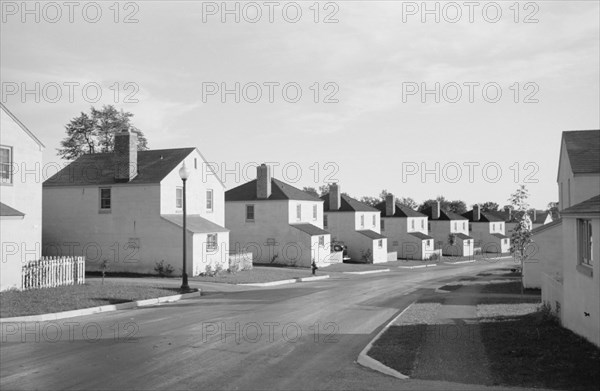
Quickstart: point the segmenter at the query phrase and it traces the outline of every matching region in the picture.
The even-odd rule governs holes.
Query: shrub
[[[156,263],[154,269],[161,277],[166,277],[170,276],[173,272],[174,270],[173,266],[169,264],[165,265],[164,260],[160,260],[162,261]]]
[[[362,251],[361,249],[361,260],[366,263],[373,263],[372,252],[370,248],[365,251]]]
[[[430,260],[438,260],[439,258],[439,257],[438,253],[433,253],[429,259]]]

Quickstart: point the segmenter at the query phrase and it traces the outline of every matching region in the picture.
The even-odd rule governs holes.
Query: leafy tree
[[[329,192],[329,186],[325,184],[326,185],[323,185],[319,186],[319,193],[321,197]]]
[[[559,211],[558,207],[559,203],[557,202],[549,202],[547,206],[547,210],[551,215],[553,219],[559,217]]]
[[[510,196],[509,200],[513,208],[513,216],[518,223],[513,230],[511,238],[511,253],[516,260],[520,262],[521,274],[522,277],[523,265],[528,255],[527,252],[527,248],[531,242],[531,231],[532,225],[527,212],[529,208],[528,199],[529,193],[525,186],[526,185],[520,185],[518,189]]]
[[[498,203],[487,201],[489,202],[482,203],[481,206],[481,211],[485,212],[492,211],[498,211],[499,209],[499,204],[496,204]]]
[[[435,199],[430,199],[423,202],[418,208],[418,212],[423,212],[437,202],[440,202],[440,209],[449,212],[460,214],[465,213],[467,209],[465,202],[460,200],[449,201],[445,197],[440,195]]]
[[[401,197],[396,199],[397,203],[405,206],[415,210],[417,209],[419,205],[418,204],[415,200],[410,197]]]
[[[312,195],[316,197],[320,197],[318,192],[317,191],[314,187],[303,187],[303,191]]]
[[[465,202],[461,200],[454,200],[449,203],[447,211],[452,212],[458,214],[462,214],[467,212],[467,207]]]
[[[132,113],[117,110],[111,105],[107,105],[98,110],[91,106],[89,114],[82,112],[80,116],[72,119],[65,127],[67,135],[61,142],[61,148],[58,148],[58,155],[67,160],[73,160],[84,154],[97,153],[112,152],[114,148],[114,134],[120,131],[127,130],[137,133],[138,139],[138,150],[148,150],[147,141],[142,131],[137,128],[131,123]]]
[[[382,201],[378,198],[369,196],[362,196],[359,201],[364,203],[368,205],[373,207]]]

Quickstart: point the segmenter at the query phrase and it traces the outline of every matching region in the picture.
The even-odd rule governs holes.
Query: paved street
[[[1,375],[0,385],[3,390],[24,389],[480,389],[483,387],[451,383],[396,379],[362,367],[355,363],[358,354],[387,322],[417,298],[429,292],[445,280],[508,264],[512,261],[503,259],[502,263],[483,262],[409,270],[396,269],[389,273],[342,277],[322,281],[267,288],[237,287],[200,283],[204,296],[175,303],[50,322],[22,324],[2,324]]]

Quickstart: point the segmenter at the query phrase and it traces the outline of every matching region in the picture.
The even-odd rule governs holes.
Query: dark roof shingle
[[[374,231],[370,230],[358,230],[357,232],[371,239],[377,240],[378,239],[385,239],[386,237]]]
[[[301,223],[297,224],[291,224],[289,225],[301,231],[306,233],[311,236],[324,235],[329,235],[330,233],[314,225],[307,223]]]
[[[564,131],[562,135],[573,174],[595,174],[600,173],[600,130],[580,130],[576,131]]]
[[[561,213],[561,215],[586,214],[600,214],[600,195],[596,196],[577,204],[565,209]]]
[[[344,194],[340,195],[341,202],[340,209],[336,210],[330,210],[329,203],[329,193],[328,193],[320,197],[324,202],[324,211],[329,212],[338,212],[336,211],[345,212],[379,212],[379,210],[372,207],[351,197]]]
[[[434,238],[430,236],[422,233],[420,232],[408,232],[409,235],[416,237],[422,240],[427,240],[432,239]]]
[[[381,212],[381,217],[399,217],[403,218],[410,217],[427,217],[427,216],[410,208],[400,204],[396,202],[395,212],[393,216],[385,216],[386,210],[386,202],[384,201],[375,205],[375,208]]]
[[[188,215],[186,219],[186,229],[191,232],[198,233],[206,233],[225,232],[229,232],[228,229],[219,225],[200,216],[194,215]],[[161,217],[170,222],[180,227],[183,227],[183,214],[171,214],[169,215],[161,215]]]
[[[467,220],[466,218],[460,215],[453,212],[441,210],[440,208],[440,215],[439,219],[435,219],[438,220],[444,221],[457,220]],[[430,220],[434,220],[432,218],[432,207],[430,207],[425,210],[422,213],[426,215]]]
[[[114,153],[84,154],[43,183],[44,187],[99,185],[116,184],[114,177]],[[195,148],[172,149],[137,151],[137,175],[125,184],[143,184],[158,183],[182,162]]]
[[[271,182],[271,196],[266,200],[295,200],[318,201],[322,200],[293,186],[287,184],[272,177]],[[229,190],[225,192],[225,201],[253,201],[260,200],[257,198],[256,179]]]
[[[478,221],[474,221],[473,218],[473,210],[471,210],[461,215],[466,218],[471,222],[505,222],[504,218],[501,217],[497,215],[493,212],[480,212],[480,218]]]
[[[25,214],[3,203],[0,203],[0,216],[15,217],[21,217],[25,216]]]

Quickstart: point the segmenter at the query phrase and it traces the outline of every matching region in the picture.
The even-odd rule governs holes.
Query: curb
[[[314,281],[327,279],[331,277],[328,274],[323,276],[307,277],[303,277],[291,279],[275,281],[268,282],[262,283],[248,283],[234,284],[240,286],[246,286],[265,287],[281,285],[293,283]]]
[[[406,266],[398,266],[398,268],[407,269],[414,269],[421,268],[434,267],[439,265],[437,264],[428,264],[424,265]]]
[[[122,310],[168,302],[175,302],[184,299],[201,296],[201,292],[199,289],[197,292],[147,299],[124,303],[79,309],[54,313],[26,316],[7,318],[0,318],[0,323],[11,322],[39,322],[64,319],[74,317]]]
[[[409,305],[391,320],[367,345],[360,353],[356,362],[360,365],[385,374],[399,379],[408,379],[409,377],[387,366],[371,357],[367,355],[368,351],[372,348],[373,343],[377,341],[386,330],[406,311],[416,302],[414,302]]]
[[[390,269],[388,268],[389,269],[372,270],[368,271],[352,272],[343,272],[343,274],[348,274],[361,275],[379,273],[386,272],[390,272]]]
[[[466,260],[468,261],[464,261],[448,262],[443,262],[446,264],[460,264],[473,263],[477,261],[478,260]]]

